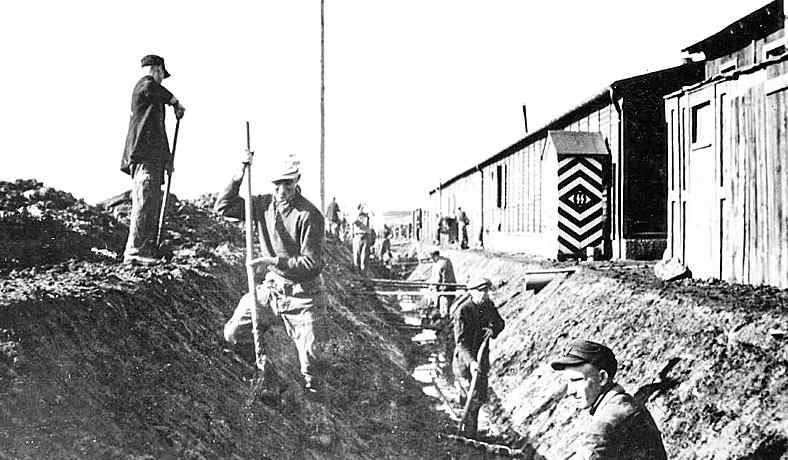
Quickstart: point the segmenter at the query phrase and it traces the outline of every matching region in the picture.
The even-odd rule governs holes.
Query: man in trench
[[[325,307],[322,274],[324,266],[324,219],[319,209],[299,193],[300,165],[292,155],[270,170],[274,193],[253,197],[252,214],[257,229],[262,256],[250,262],[258,272],[265,271],[264,279],[257,287],[260,332],[265,331],[276,319],[275,315],[281,319],[289,336],[294,341],[298,354],[305,392],[315,394],[320,390],[316,373],[316,332],[321,330]],[[234,344],[240,339],[252,346],[251,323],[251,299],[248,293],[243,296],[231,318],[225,325],[224,334],[226,340]],[[218,197],[215,208],[223,216],[239,219],[245,218],[244,200],[238,194],[245,167]]]
[[[175,116],[179,119],[184,115],[185,109],[175,96],[160,83],[170,75],[165,67],[163,58],[155,55],[147,55],[141,59],[141,67],[148,67],[148,74],[143,76],[136,84],[132,93],[131,116],[120,169],[132,177],[131,206],[129,234],[124,254],[124,263],[149,265],[158,262],[159,250],[155,243],[159,214],[162,198],[161,186],[164,178],[164,170],[172,172],[172,157],[165,128],[165,105],[173,105]]]
[[[489,363],[489,344],[479,358],[478,353],[484,341],[496,338],[506,325],[488,295],[492,282],[486,278],[475,278],[469,284],[469,296],[458,305],[453,315],[455,346],[452,364],[456,387],[460,396],[460,403],[464,405],[468,397],[472,397],[464,427],[464,436],[476,437],[478,426],[478,412],[487,399]],[[473,395],[469,395],[473,375],[478,372],[477,384]]]
[[[431,258],[433,262],[430,279],[430,283],[443,284],[449,284],[456,283],[456,277],[451,260],[447,257],[441,256],[439,250],[435,250],[431,252]],[[449,314],[449,306],[454,302],[455,296],[451,295],[437,295],[435,304],[438,308],[440,318],[446,318]],[[440,292],[447,291],[455,291],[457,288],[453,286],[436,286],[436,291]]]
[[[567,394],[576,398],[580,407],[590,411],[592,418],[580,439],[572,459],[620,460],[666,460],[666,454],[660,433],[651,415],[645,407],[637,402],[614,380],[617,368],[617,361],[612,351],[604,345],[586,340],[577,340],[564,352],[563,356],[551,363],[553,369],[560,371],[567,384]]]

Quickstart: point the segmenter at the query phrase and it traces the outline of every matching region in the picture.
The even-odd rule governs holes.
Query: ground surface
[[[437,435],[450,421],[430,408],[432,402],[409,375],[412,345],[400,329],[401,317],[368,292],[362,279],[350,273],[347,247],[330,242],[328,246],[328,264],[325,271],[328,299],[326,329],[323,343],[325,386],[320,400],[306,399],[300,389],[295,350],[281,327],[266,334],[281,395],[265,402],[255,396],[248,350],[226,347],[220,332],[246,285],[241,261],[243,239],[240,229],[195,204],[174,201],[166,232],[175,257],[168,263],[152,268],[125,267],[117,261],[127,229],[113,214],[31,181],[0,184],[3,194],[0,220],[3,249],[0,271],[0,458],[274,458],[457,458],[456,444],[438,441]]]
[[[560,275],[536,295],[525,289],[530,280],[527,271],[570,266],[565,262],[557,264],[517,256],[495,257],[479,252],[442,251],[452,259],[459,279],[477,273],[509,282],[493,294],[508,325],[491,347],[491,381],[495,403],[491,405],[491,432],[511,445],[529,452],[532,458],[561,458],[571,451],[572,442],[589,418],[564,397],[564,387],[547,363],[575,338],[588,338],[608,344],[617,354],[620,364],[619,380],[626,389],[645,402],[662,430],[670,459],[788,459],[788,291],[715,282],[687,280],[666,284],[654,277],[651,264],[597,262],[578,266],[575,273]]]

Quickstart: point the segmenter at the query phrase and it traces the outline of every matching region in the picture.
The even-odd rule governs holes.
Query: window
[[[503,208],[503,165],[496,165],[496,204],[497,208]]]
[[[714,128],[714,121],[710,101],[693,106],[691,112],[691,140],[693,148],[702,148],[711,145]]]
[[[781,39],[777,39],[763,45],[763,59],[766,60],[779,56],[785,53],[785,40]]]
[[[721,62],[719,68],[719,73],[722,73],[729,72],[737,68],[737,62],[736,58],[734,58]]]

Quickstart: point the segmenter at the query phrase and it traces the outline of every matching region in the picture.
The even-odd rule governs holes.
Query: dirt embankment
[[[492,417],[498,431],[533,454],[533,458],[559,459],[570,452],[571,444],[588,419],[588,414],[579,412],[548,363],[574,338],[587,338],[607,344],[615,351],[620,362],[619,383],[645,402],[662,431],[670,459],[788,459],[788,292],[766,287],[755,287],[691,280],[666,285],[653,276],[650,266],[601,263],[583,266],[575,274],[560,276],[537,295],[522,291],[526,281],[523,270],[541,267],[536,261],[491,257],[476,252],[442,251],[452,259],[460,280],[474,272],[510,281],[494,297],[499,301],[512,298],[500,309],[508,325],[492,346],[491,386],[495,402]]]
[[[13,249],[0,268],[0,458],[276,458],[442,458],[449,449],[433,436],[446,422],[428,408],[430,403],[409,375],[408,345],[397,329],[401,319],[372,296],[358,292],[363,282],[350,273],[347,248],[329,243],[326,276],[328,300],[327,339],[322,343],[326,389],[318,402],[304,398],[300,388],[295,349],[281,327],[266,333],[270,354],[286,390],[277,402],[263,404],[251,391],[252,364],[242,353],[227,348],[221,336],[222,327],[245,288],[242,233],[237,226],[221,221],[209,211],[189,203],[175,202],[167,227],[175,256],[170,263],[151,268],[126,268],[110,257],[121,249],[127,227],[106,212],[30,181],[0,184],[8,197],[0,216],[0,228],[19,228],[19,233],[2,241]],[[37,233],[24,232],[25,225],[33,225]]]

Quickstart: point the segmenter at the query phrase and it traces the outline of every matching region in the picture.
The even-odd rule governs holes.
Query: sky
[[[374,212],[412,209],[425,204],[428,190],[524,137],[522,105],[527,105],[529,128],[535,129],[615,80],[681,64],[681,50],[769,2],[764,0],[665,0],[658,2],[615,0],[541,2],[505,0],[325,0],[326,90],[326,202],[334,195],[345,212],[363,202]],[[146,54],[161,54],[172,76],[163,82],[186,107],[178,138],[172,192],[184,199],[221,190],[239,169],[245,142],[245,120],[251,122],[255,193],[265,193],[270,186],[264,178],[266,165],[285,154],[294,154],[302,161],[302,193],[319,207],[320,97],[320,0],[256,1],[139,1],[131,2],[31,0],[3,3],[0,7],[0,85],[4,90],[0,107],[0,180],[35,179],[94,203],[130,188],[130,178],[118,170],[129,121],[131,90],[143,73],[139,60]],[[169,136],[175,131],[171,110],[168,119]]]

